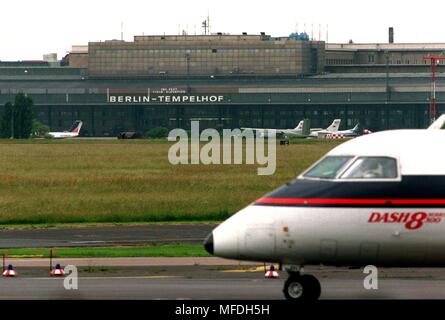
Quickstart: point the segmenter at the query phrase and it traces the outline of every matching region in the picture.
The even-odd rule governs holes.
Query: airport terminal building
[[[17,92],[24,92],[33,98],[37,118],[55,131],[65,130],[77,119],[84,120],[83,136],[113,136],[122,131],[134,131],[145,132],[153,127],[190,128],[190,120],[199,120],[202,129],[211,127],[216,129],[247,127],[292,128],[303,118],[310,118],[312,127],[327,127],[334,118],[342,118],[342,128],[353,126],[357,122],[374,131],[390,128],[422,128],[428,126],[431,83],[429,65],[422,63],[401,64],[395,57],[393,63],[382,64],[376,52],[375,58],[363,59],[363,48],[328,46],[324,42],[290,37],[273,38],[267,35],[231,35],[217,34],[202,36],[136,36],[132,42],[116,41],[97,42],[77,47],[58,65],[43,61],[8,63],[0,61],[0,106],[12,100]],[[445,113],[445,85],[441,85],[445,78],[439,65],[437,87],[438,113]],[[414,48],[425,55],[434,49],[423,48]],[[373,48],[366,48],[369,56]]]

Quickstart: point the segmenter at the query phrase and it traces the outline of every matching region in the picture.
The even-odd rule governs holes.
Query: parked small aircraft
[[[309,137],[316,138],[323,138],[328,134],[338,132],[341,123],[341,119],[335,119],[331,125],[328,128],[324,129],[311,129],[311,131]]]
[[[301,120],[297,126],[293,129],[278,129],[256,128],[241,128],[241,130],[251,130],[262,137],[267,137],[271,134],[274,134],[278,138],[287,140],[293,138],[303,138],[308,137],[310,133],[309,129],[308,120]]]
[[[83,122],[79,120],[76,120],[68,131],[60,132],[49,132],[47,135],[48,138],[57,139],[73,138],[78,136],[80,132]]]
[[[340,130],[339,129],[338,134],[345,136],[343,137],[356,137],[360,135],[361,134],[360,129],[360,124],[358,123],[354,128],[345,130]]]

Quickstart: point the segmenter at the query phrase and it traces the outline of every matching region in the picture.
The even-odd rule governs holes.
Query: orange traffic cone
[[[55,268],[50,272],[52,273],[50,273],[52,277],[64,277],[65,274],[63,268],[62,270],[60,264],[56,264]]]
[[[6,277],[15,277],[17,276],[17,272],[14,270],[12,265],[8,265],[7,269],[3,272],[3,276]]]
[[[278,272],[275,270],[275,266],[272,264],[271,263],[270,268],[265,274],[265,278],[278,278],[279,276]]]

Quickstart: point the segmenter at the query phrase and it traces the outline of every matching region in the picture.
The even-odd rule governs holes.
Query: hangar
[[[78,118],[84,122],[83,136],[113,136],[122,131],[135,131],[144,132],[155,127],[180,128],[189,129],[191,120],[200,120],[200,128],[229,128],[248,127],[293,128],[302,118],[310,118],[312,127],[327,127],[335,117],[342,119],[342,128],[353,126],[357,122],[374,131],[392,128],[422,128],[428,126],[431,83],[428,65],[423,64],[411,69],[405,65],[393,65],[386,69],[380,65],[366,65],[366,69],[357,67],[357,61],[351,66],[353,73],[343,65],[337,71],[333,65],[325,66],[324,57],[332,57],[325,49],[325,42],[305,40],[293,37],[275,38],[266,35],[252,36],[246,35],[230,36],[218,35],[209,36],[151,36],[135,37],[135,42],[116,41],[90,44],[86,47],[77,47],[57,65],[43,61],[0,62],[0,108],[18,92],[23,92],[33,98],[37,118],[57,131],[66,129]],[[445,75],[438,68],[436,97],[438,104],[438,113],[444,113]],[[337,55],[341,48],[335,46]],[[348,52],[354,48],[349,45]]]

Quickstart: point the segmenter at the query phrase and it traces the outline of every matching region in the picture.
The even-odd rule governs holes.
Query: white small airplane
[[[355,127],[351,129],[343,130],[338,130],[338,132],[337,133],[345,137],[356,137],[360,135],[361,134],[360,129],[360,125],[358,122]]]
[[[57,139],[73,138],[78,136],[80,132],[83,122],[79,120],[76,120],[68,131],[60,132],[49,132],[47,135],[48,138]]]
[[[309,128],[307,128],[307,121],[303,120],[302,119],[294,129],[278,129],[256,128],[241,128],[241,130],[251,130],[257,132],[255,133],[262,137],[267,137],[269,134],[274,133],[276,137],[286,139],[286,140],[292,138],[304,138],[308,136],[310,132],[309,133]]]
[[[331,125],[328,128],[324,129],[311,129],[311,131],[309,137],[314,138],[323,138],[328,134],[334,133],[338,132],[341,122],[341,119],[335,119]]]
[[[264,196],[240,211],[214,229],[205,242],[205,250],[216,256],[232,259],[279,263],[289,274],[283,290],[285,297],[293,301],[318,299],[321,293],[320,283],[313,275],[303,274],[302,268],[306,265],[361,267],[372,265],[379,267],[445,267],[445,173],[444,156],[445,130],[437,130],[444,127],[445,117],[440,117],[428,130],[389,130],[361,136],[337,146],[294,180]]]

